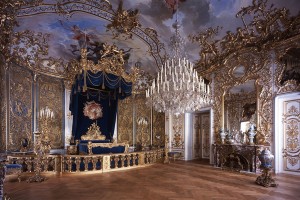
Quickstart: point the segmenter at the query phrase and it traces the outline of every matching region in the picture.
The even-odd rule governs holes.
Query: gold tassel
[[[87,73],[85,69],[84,71],[84,81],[83,92],[87,91],[87,86],[86,79]]]

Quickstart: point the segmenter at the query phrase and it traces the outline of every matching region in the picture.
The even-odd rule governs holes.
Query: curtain
[[[104,72],[92,73],[91,71],[87,71],[86,75],[84,72],[76,77],[76,80],[72,87],[72,91],[70,99],[70,106],[69,108],[73,117],[73,121],[72,134],[75,140],[80,140],[81,135],[85,135],[88,129],[95,120],[90,119],[83,114],[83,109],[86,102],[93,101],[100,104],[102,107],[103,116],[96,120],[98,126],[100,126],[100,130],[102,134],[106,136],[106,139],[112,139],[114,131],[117,110],[118,108],[118,99],[123,99],[131,95],[132,89],[132,82],[126,82],[122,77],[110,74]],[[86,82],[87,89],[85,92],[83,89]]]

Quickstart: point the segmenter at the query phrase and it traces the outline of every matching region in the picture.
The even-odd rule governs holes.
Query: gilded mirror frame
[[[260,108],[268,106],[269,107],[262,110],[270,109],[271,105],[263,103],[267,100],[263,97],[269,97],[269,94],[264,94],[270,89],[267,89],[271,87],[269,79],[265,80],[263,76],[259,75],[262,74],[269,73],[270,56],[268,52],[259,52],[254,48],[250,48],[241,52],[238,55],[234,54],[228,56],[224,63],[224,67],[215,73],[214,90],[214,103],[213,107],[214,111],[214,122],[215,140],[218,144],[221,141],[219,137],[218,132],[225,127],[224,102],[224,98],[229,89],[235,86],[243,84],[250,80],[256,80],[255,83],[257,98],[256,97],[257,107],[257,117],[256,124],[258,133],[257,140],[257,144],[267,144],[269,140],[269,135],[262,131],[260,127],[265,126],[264,124],[268,124],[271,123],[270,113],[268,113],[268,117],[262,120],[262,112],[259,111]],[[244,75],[239,77],[235,77],[233,72],[240,66],[244,66],[245,70]]]

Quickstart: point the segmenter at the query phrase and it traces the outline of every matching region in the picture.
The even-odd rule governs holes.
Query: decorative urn
[[[270,151],[267,149],[265,149],[260,153],[259,158],[259,159],[261,162],[260,168],[264,169],[268,168],[271,169],[272,167],[272,163],[274,159],[274,155],[272,155]]]
[[[272,162],[274,159],[274,155],[267,149],[263,149],[265,150],[262,150],[258,157],[261,163],[260,167],[262,171],[262,175],[258,176],[255,182],[260,185],[267,187],[271,186],[272,187],[276,187],[277,185],[272,177],[271,172],[270,172],[272,168]]]
[[[221,143],[224,144],[225,143],[225,139],[227,134],[224,130],[225,129],[221,129],[219,132],[220,137],[221,139]]]
[[[256,132],[254,124],[251,124],[249,130],[248,134],[249,140],[249,144],[252,145],[254,144],[254,138],[256,134]]]

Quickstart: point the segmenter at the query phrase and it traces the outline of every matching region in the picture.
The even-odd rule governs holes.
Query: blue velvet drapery
[[[96,120],[91,120],[83,114],[84,104],[89,101],[94,101],[102,106],[102,110],[103,114],[102,118],[97,119],[97,125],[100,126],[100,130],[104,136],[105,135],[108,140],[112,139],[114,131],[117,110],[118,108],[118,99],[123,99],[131,95],[132,89],[132,82],[126,82],[122,77],[111,74],[108,74],[102,71],[94,74],[91,71],[87,71],[86,78],[84,73],[77,75],[76,80],[72,87],[72,91],[70,99],[70,110],[73,117],[72,135],[73,135],[75,140],[80,140],[81,135],[85,134],[91,125]],[[87,91],[82,91],[86,80]]]

